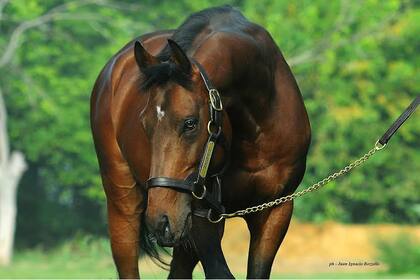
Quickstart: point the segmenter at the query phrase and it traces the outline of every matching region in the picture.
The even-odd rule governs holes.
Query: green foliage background
[[[13,148],[24,151],[30,166],[19,187],[18,246],[31,246],[39,243],[52,244],[79,231],[101,234],[106,232],[104,199],[89,127],[89,102],[90,92],[97,75],[109,58],[133,37],[156,30],[175,28],[191,13],[210,6],[229,4],[237,7],[251,20],[267,28],[291,65],[300,87],[310,116],[313,134],[306,176],[300,188],[318,180],[363,154],[367,150],[419,92],[420,6],[418,1],[319,1],[239,0],[233,1],[207,0],[111,1],[15,0],[6,5],[0,25],[0,56],[4,51],[15,28],[24,22],[31,22],[53,11],[53,19],[25,31],[20,38],[16,54],[8,65],[0,69],[0,86],[4,94],[9,115],[9,131]],[[344,222],[369,223],[373,222],[420,223],[420,200],[418,195],[420,163],[418,113],[416,113],[391,142],[386,151],[379,154],[362,168],[320,191],[296,201],[295,217],[308,221],[320,221],[332,219]]]

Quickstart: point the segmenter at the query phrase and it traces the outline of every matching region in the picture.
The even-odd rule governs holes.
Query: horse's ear
[[[171,55],[170,59],[178,65],[183,71],[184,72],[188,74],[191,72],[191,63],[187,56],[180,46],[174,41],[172,39],[168,39],[168,44],[171,50]]]
[[[135,42],[134,50],[135,58],[138,65],[140,69],[141,70],[145,69],[145,68],[159,63],[158,59],[153,56],[149,53],[146,50],[142,44],[138,41]]]

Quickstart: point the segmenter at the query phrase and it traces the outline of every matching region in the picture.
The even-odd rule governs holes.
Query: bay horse
[[[175,30],[158,31],[141,36],[130,42],[111,58],[97,78],[91,98],[91,126],[106,198],[110,240],[114,262],[121,278],[139,278],[138,259],[141,248],[158,258],[152,247],[154,238],[160,246],[173,247],[169,278],[191,278],[194,267],[200,260],[207,278],[233,278],[221,249],[224,221],[216,223],[221,214],[259,204],[294,192],[304,175],[310,138],[310,124],[299,89],[288,65],[269,33],[262,27],[249,21],[237,10],[228,5],[208,9],[192,14]],[[294,204],[290,201],[276,207],[244,216],[250,232],[250,241],[247,272],[247,278],[268,278],[275,255],[287,231]]]

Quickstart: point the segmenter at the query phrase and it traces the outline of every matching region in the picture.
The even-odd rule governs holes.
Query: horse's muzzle
[[[167,247],[173,247],[184,241],[183,240],[187,237],[189,232],[192,225],[191,213],[186,216],[185,222],[182,223],[179,228],[173,228],[177,226],[171,224],[168,216],[164,214],[160,215],[158,219],[153,223],[147,223],[147,225],[152,232],[157,242],[160,246]]]
[[[170,247],[174,246],[175,242],[174,234],[172,233],[168,217],[165,215],[163,215],[160,220],[158,224],[158,226],[155,233],[157,239],[158,245],[166,247]]]

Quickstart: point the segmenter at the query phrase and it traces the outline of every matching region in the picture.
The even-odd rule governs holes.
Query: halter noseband
[[[221,176],[226,169],[229,161],[225,161],[224,165],[219,172],[211,175],[208,174],[209,167],[212,160],[216,144],[221,144],[225,150],[225,155],[229,158],[229,148],[226,140],[222,132],[223,114],[223,106],[221,98],[218,91],[211,82],[205,70],[201,64],[194,60],[193,61],[198,68],[201,76],[209,95],[209,101],[210,119],[207,125],[207,130],[209,135],[200,162],[198,169],[183,180],[165,177],[155,177],[149,178],[146,182],[146,189],[157,187],[171,188],[177,191],[191,193],[195,199],[204,201],[210,209],[194,209],[193,213],[194,215],[206,218],[211,222],[218,222],[211,219],[212,213],[219,214],[225,213],[225,209],[221,203]],[[211,186],[209,189],[207,186]]]

